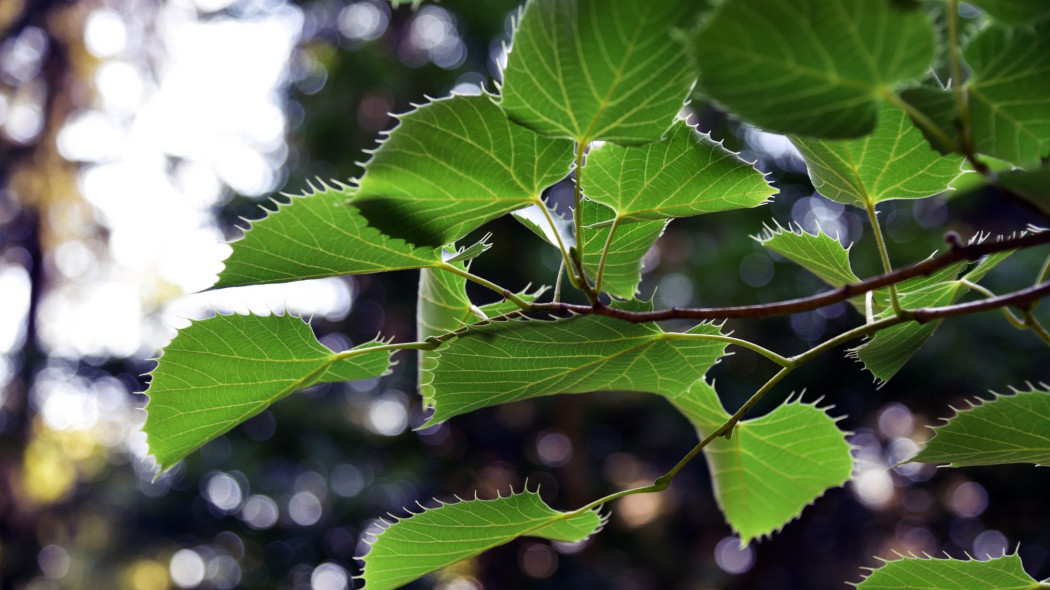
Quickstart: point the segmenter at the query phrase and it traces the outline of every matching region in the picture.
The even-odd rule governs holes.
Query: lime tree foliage
[[[850,443],[836,416],[777,387],[785,376],[822,353],[853,355],[878,382],[889,382],[946,319],[972,313],[1016,326],[1019,338],[1050,338],[1032,311],[1050,292],[1050,263],[1034,264],[1020,289],[996,294],[980,282],[1005,257],[1050,243],[1050,233],[1023,226],[1007,237],[949,235],[946,249],[895,267],[877,217],[880,204],[893,199],[925,199],[951,190],[961,176],[1045,215],[1050,208],[1050,5],[1040,0],[980,0],[963,36],[958,3],[875,0],[727,0],[710,7],[694,0],[528,0],[519,14],[502,81],[492,93],[432,99],[401,115],[353,182],[318,185],[247,228],[218,279],[216,288],[410,269],[420,270],[417,341],[376,340],[337,354],[317,342],[307,321],[292,316],[218,315],[181,329],[163,352],[152,375],[145,428],[151,452],[162,470],[298,389],[318,383],[372,378],[386,374],[405,350],[419,355],[422,402],[432,425],[484,407],[547,395],[631,390],[664,397],[696,427],[699,443],[648,485],[611,494],[581,506],[557,511],[527,487],[492,500],[468,499],[390,518],[364,557],[363,580],[368,589],[394,588],[521,536],[576,542],[598,533],[618,497],[664,491],[687,463],[702,454],[709,465],[715,496],[728,524],[743,542],[777,533],[829,489],[845,484],[853,469]],[[771,220],[755,234],[760,245],[816,275],[827,288],[800,299],[734,307],[657,309],[638,294],[642,259],[674,219],[763,206],[778,193],[763,173],[678,116],[697,95],[746,124],[788,136],[804,158],[816,191],[867,216],[873,238],[846,248],[836,237]],[[957,467],[1009,463],[1050,464],[1050,388],[1019,384],[988,384],[989,389],[1020,388],[961,410],[939,427],[915,460]],[[472,272],[471,263],[501,237],[466,238],[488,222],[509,213],[538,234],[562,261],[551,287],[517,293]],[[1025,574],[1016,555],[989,561],[921,559],[908,555],[874,569],[860,588],[1045,588]],[[856,308],[856,326],[790,356],[731,335],[731,324],[814,310],[843,302]],[[778,370],[739,410],[727,412],[706,372],[735,348],[759,354]],[[562,216],[544,199],[545,189],[569,177],[574,187],[572,216]],[[879,275],[863,277],[850,265],[853,248],[869,248],[883,262]],[[499,302],[479,305],[466,294],[468,281],[495,292]],[[764,415],[751,415],[756,403],[767,395],[782,402]]]

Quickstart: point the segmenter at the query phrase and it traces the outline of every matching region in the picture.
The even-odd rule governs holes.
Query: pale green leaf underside
[[[759,171],[705,135],[699,133],[684,121],[677,121],[665,139],[638,148],[606,144],[589,152],[580,177],[583,193],[589,198],[612,208],[622,221],[660,220],[742,208],[752,208],[765,203],[777,192]]]
[[[1050,389],[1043,386],[1007,396],[996,396],[992,401],[979,401],[967,409],[961,410],[944,425],[933,427],[934,436],[911,462],[942,463],[954,467],[1016,463],[1031,463],[1050,467]]]
[[[828,235],[821,230],[816,235],[806,232],[800,228],[796,231],[779,227],[770,230],[755,239],[763,246],[810,271],[826,283],[835,287],[861,282],[852,269],[849,258],[849,248],[843,247],[837,239]]]
[[[875,128],[879,99],[888,88],[925,75],[934,57],[934,31],[923,10],[903,8],[903,2],[863,0],[735,0],[724,4],[696,39],[701,90],[736,115],[768,131],[829,138],[859,137]]]
[[[979,7],[996,20],[1011,25],[1026,25],[1050,18],[1050,4],[1044,0],[971,0],[969,3]]]
[[[386,373],[390,365],[390,350],[369,351],[378,344],[370,342],[343,353],[335,353],[318,342],[309,325],[301,319],[290,315],[278,316],[218,315],[183,328],[164,349],[146,393],[150,398],[144,430],[150,450],[162,468],[169,467],[209,441],[264,410],[273,403],[297,390],[319,383],[346,381],[377,377]]]
[[[453,273],[438,269],[421,269],[417,303],[417,341],[423,341],[429,338],[459,329],[467,322],[480,319],[471,311],[471,304],[465,291],[465,279]],[[422,350],[418,351],[418,368],[420,379],[426,358],[433,354],[433,351]]]
[[[965,59],[973,71],[973,78],[968,82],[970,111],[977,150],[1024,168],[1036,168],[1041,158],[1050,155],[1050,23],[1043,23],[1031,30],[990,27],[969,43],[964,51]]]
[[[932,149],[922,134],[903,111],[885,102],[880,108],[878,123],[872,134],[856,140],[821,140],[796,137],[791,139],[805,157],[809,174],[816,190],[822,195],[834,201],[863,208],[889,199],[912,199],[928,197],[948,190],[952,181],[962,175],[962,156],[942,156]]]
[[[514,302],[507,300],[499,301],[480,306],[474,306],[466,293],[466,278],[451,272],[438,269],[421,269],[417,306],[417,340],[421,341],[460,329],[467,324],[506,314],[519,309]],[[547,287],[541,287],[531,292],[527,288],[516,295],[525,301],[532,302],[545,291]],[[426,360],[434,351],[420,350],[418,365],[421,379],[423,369],[427,364]]]
[[[856,586],[858,590],[1032,590],[1050,587],[1037,582],[1024,571],[1020,558],[1015,554],[984,561],[947,559],[907,558],[888,562],[868,575],[865,580]]]
[[[540,136],[509,121],[487,95],[475,96],[457,96],[433,101],[399,117],[400,122],[382,142],[368,162],[351,202],[361,210],[369,223],[389,235],[422,245],[438,246],[450,243],[490,220],[538,201],[541,190],[567,176],[573,157],[573,145],[571,141]]]
[[[544,204],[535,204],[525,208],[512,212],[512,216],[527,228],[542,239],[556,248],[560,248],[562,244],[567,248],[574,244],[573,225],[572,219],[567,219],[561,216],[556,212],[551,210]],[[546,208],[547,214],[543,213]]]
[[[523,536],[570,542],[580,541],[597,532],[605,522],[594,509],[571,517],[546,505],[536,492],[526,491],[493,500],[472,500],[443,505],[397,521],[380,533],[363,559],[366,590],[385,590],[399,587],[424,575]]]
[[[581,316],[568,319],[548,321],[530,320],[499,321],[471,326],[461,336],[440,347],[426,370],[421,388],[425,406],[435,410],[427,426],[481,408],[544,395],[616,390],[656,393],[671,398],[680,395],[724,354],[726,343],[716,339],[720,332],[715,325],[701,324],[686,333],[667,333],[650,324],[632,324],[600,316]]]
[[[585,199],[581,204],[582,261],[585,271],[593,280],[597,279],[603,251],[612,231],[612,240],[608,242],[608,250],[601,276],[600,290],[625,299],[632,298],[636,295],[641,278],[641,265],[643,257],[663,233],[668,222],[664,220],[607,224],[615,219],[615,213],[606,206]],[[586,227],[594,224],[605,224],[595,227]]]
[[[730,525],[744,544],[755,538],[771,534],[799,516],[803,509],[830,488],[837,487],[850,479],[853,464],[849,446],[843,433],[822,409],[796,400],[787,402],[763,417],[739,422],[730,439],[716,438],[704,450],[712,475],[716,499]],[[673,400],[674,405],[687,416],[697,429],[701,438],[723,424],[729,418],[710,385],[700,379],[685,394]]]
[[[696,79],[696,72],[685,46],[669,37],[673,28],[689,24],[693,14],[693,2],[689,0],[531,0],[526,6],[514,36],[503,78],[501,106],[510,118],[545,135],[565,137],[582,142],[604,140],[627,144],[640,144],[659,139],[675,119]]]
[[[416,248],[401,240],[389,238],[368,225],[357,209],[344,203],[349,195],[344,189],[324,185],[320,190],[300,196],[292,196],[289,204],[281,205],[264,218],[253,222],[242,239],[232,244],[232,253],[213,288],[274,283],[351,274],[361,274],[435,266],[441,262],[441,250],[433,248]]]

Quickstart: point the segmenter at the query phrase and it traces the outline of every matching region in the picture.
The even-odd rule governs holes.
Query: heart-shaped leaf
[[[935,56],[934,31],[924,11],[912,3],[864,0],[736,0],[723,3],[696,39],[696,53],[701,73],[700,88],[713,100],[725,106],[731,112],[767,131],[830,138],[858,137],[874,130],[880,101],[886,92],[904,82],[924,76]]]
[[[399,117],[399,123],[382,142],[366,165],[350,202],[361,211],[371,225],[390,235],[418,245],[441,246],[451,243],[488,221],[509,212],[540,201],[539,197],[543,189],[568,175],[574,147],[571,141],[544,137],[509,121],[488,95],[456,96],[435,100]]]
[[[672,123],[695,82],[696,73],[685,44],[671,38],[672,29],[689,24],[695,8],[694,0],[529,0],[514,35],[503,78],[501,106],[512,119],[543,134],[573,139],[582,144],[597,139],[632,145],[658,140]]]
[[[824,410],[796,399],[787,401],[765,416],[740,422],[734,429],[731,439],[717,438],[703,449],[713,478],[716,499],[727,521],[745,544],[754,538],[771,534],[799,516],[803,509],[830,488],[837,487],[850,479],[853,463],[849,444],[834,420]],[[724,424],[729,418],[712,386],[701,379],[690,387],[687,393],[671,401],[696,427],[701,438]]]
[[[168,468],[209,441],[259,413],[275,402],[298,390],[320,383],[356,380],[381,376],[389,370],[391,350],[377,342],[367,343],[337,354],[318,342],[308,324],[294,316],[218,315],[183,328],[164,349],[146,393],[150,397],[144,429],[151,453],[162,468]]]

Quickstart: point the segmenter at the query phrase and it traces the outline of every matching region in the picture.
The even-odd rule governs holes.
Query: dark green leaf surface
[[[856,140],[821,140],[796,137],[791,139],[805,157],[809,175],[817,192],[834,201],[863,208],[889,199],[912,199],[928,197],[948,190],[952,182],[962,174],[962,156],[942,156],[933,150],[908,116],[901,110],[885,102],[880,108],[878,124],[872,134]]]
[[[300,196],[292,196],[289,204],[279,206],[265,218],[253,222],[242,239],[232,244],[232,252],[214,288],[274,283],[351,274],[361,274],[435,266],[441,262],[441,251],[435,248],[417,248],[397,239],[389,238],[367,224],[356,208],[345,204],[349,193],[341,188],[323,186],[320,190]]]
[[[815,405],[796,400],[786,402],[765,416],[740,422],[735,428],[731,439],[716,438],[704,450],[713,479],[715,495],[727,521],[745,545],[752,539],[771,534],[799,516],[803,509],[830,488],[838,487],[850,479],[853,465],[850,446],[835,421]],[[724,409],[712,386],[700,379],[683,395],[673,400],[674,405],[687,416],[697,429],[701,438],[724,424],[730,416]]]
[[[273,403],[297,390],[319,383],[355,380],[381,376],[388,371],[391,354],[390,350],[368,350],[380,343],[371,342],[342,353],[335,353],[318,342],[309,325],[296,316],[271,316],[218,315],[183,328],[165,348],[152,377],[147,393],[150,399],[144,429],[151,454],[156,457],[158,465],[166,469],[209,441],[264,410]]]
[[[964,50],[964,55],[974,74],[968,83],[970,110],[976,147],[978,151],[1010,162],[1022,168],[1037,168],[1041,158],[1050,155],[1050,23],[1044,23],[1031,30],[990,27],[970,42]]]
[[[945,154],[957,151],[958,135],[956,130],[958,117],[957,102],[952,90],[944,88],[937,79],[927,79],[922,85],[902,90],[899,95],[901,99],[922,115],[926,120],[928,125],[932,125],[939,132],[934,132],[920,125],[916,124],[927,140],[939,153]]]
[[[996,20],[1009,25],[1027,25],[1050,18],[1050,4],[1045,0],[971,0],[969,3],[982,9],[990,16]]]
[[[768,229],[763,235],[756,237],[757,241],[770,250],[810,271],[826,283],[835,287],[861,282],[853,271],[849,259],[850,248],[843,247],[838,240],[828,235],[821,230],[816,235],[808,233],[800,228],[796,231],[778,226],[776,229]]]
[[[1040,169],[1024,172],[1016,172],[1001,175],[998,179],[999,186],[1021,197],[1046,214],[1050,216],[1050,168],[1040,168]]]
[[[870,371],[879,382],[886,382],[913,356],[932,335],[941,322],[939,320],[922,324],[911,322],[896,325],[878,332],[871,340],[849,351],[849,355],[863,363],[866,370]],[[942,306],[952,304],[964,288],[958,281],[951,280],[911,291],[900,291],[899,296],[901,307],[908,309]],[[893,316],[893,310],[889,308],[888,302],[883,302],[883,310],[876,318]],[[962,265],[954,265],[954,273]],[[885,290],[883,294],[888,298]]]
[[[978,401],[969,408],[961,410],[944,425],[933,427],[934,436],[911,462],[942,463],[954,467],[1016,463],[1030,463],[1050,467],[1050,389],[1042,386],[1006,396],[997,396],[991,401]]]
[[[582,316],[554,321],[522,320],[492,322],[470,326],[461,336],[441,346],[425,371],[421,389],[426,407],[435,409],[427,426],[481,408],[544,395],[616,390],[650,392],[673,398],[681,394],[723,356],[726,342],[707,338],[719,335],[718,327],[703,323],[686,333],[667,333],[650,324],[632,324],[600,316]]]
[[[628,299],[636,295],[641,277],[641,263],[644,256],[662,234],[668,222],[663,220],[628,223],[618,223],[614,212],[607,207],[589,200],[581,202],[582,248],[582,260],[585,271],[592,279],[597,280],[601,268],[601,282],[598,288],[617,297]],[[602,267],[602,256],[608,242],[608,250]]]
[[[934,30],[924,11],[910,3],[866,0],[737,0],[725,2],[696,39],[701,91],[736,115],[767,131],[830,138],[858,137],[874,130],[882,94],[906,81],[925,75],[935,55]]]
[[[613,208],[621,221],[660,220],[742,208],[751,208],[764,204],[777,192],[766,180],[765,175],[683,121],[677,121],[665,139],[640,147],[628,147],[606,144],[589,152],[580,177],[582,191],[588,198]]]
[[[538,202],[542,190],[566,176],[573,158],[572,141],[543,137],[510,122],[487,95],[476,96],[457,96],[433,101],[399,117],[399,123],[382,142],[367,163],[351,202],[360,209],[370,224],[387,234],[419,245],[440,246],[453,242],[488,221],[516,209]]]
[[[657,140],[664,134],[683,105],[697,76],[685,45],[671,39],[672,28],[686,26],[695,18],[693,0],[530,0],[517,27],[503,77],[501,106],[510,118],[545,135],[570,138],[582,143],[600,139],[625,144],[639,144]]]
[[[546,505],[536,492],[526,491],[493,500],[472,500],[443,505],[395,522],[378,535],[369,552],[363,557],[365,586],[366,590],[385,590],[399,587],[432,572],[523,536],[570,542],[580,541],[596,533],[605,522],[596,511],[592,510],[573,516],[555,510]]]
[[[1050,587],[1037,582],[1023,570],[1021,559],[1016,554],[983,561],[949,559],[907,558],[887,562],[881,567],[872,571],[861,583],[856,586],[858,590],[1036,590]]]

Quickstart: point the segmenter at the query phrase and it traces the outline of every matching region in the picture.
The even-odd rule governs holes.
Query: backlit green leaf
[[[889,380],[922,346],[933,334],[941,320],[937,320],[923,324],[907,322],[881,330],[869,341],[848,351],[848,355],[862,362],[865,368],[873,374],[877,381],[884,382]],[[921,277],[910,284],[904,282],[899,289],[899,302],[904,309],[914,309],[950,305],[966,288],[953,279],[963,264],[958,263],[940,271],[933,276],[943,279],[937,282]],[[887,290],[882,290],[875,318],[879,319],[892,316],[894,312],[888,302],[889,297]]]
[[[604,519],[594,510],[571,516],[548,507],[536,492],[525,492],[491,500],[472,500],[443,505],[396,521],[380,533],[363,559],[365,586],[368,590],[385,590],[399,587],[432,572],[523,536],[570,542],[580,541],[596,533],[604,523]]]
[[[264,410],[273,403],[297,390],[316,384],[378,377],[386,373],[390,365],[391,350],[369,350],[381,343],[370,342],[341,353],[335,353],[318,342],[309,325],[299,318],[289,315],[277,316],[218,315],[183,328],[165,348],[152,377],[147,393],[150,399],[144,429],[151,454],[156,457],[158,465],[166,469],[209,441]]]
[[[488,221],[516,209],[538,202],[541,190],[567,176],[573,157],[572,141],[542,137],[509,121],[487,95],[476,96],[455,96],[430,102],[400,117],[400,122],[381,143],[367,163],[351,202],[360,209],[370,224],[387,234],[420,245],[441,246],[452,242]]]
[[[695,18],[693,0],[531,0],[526,6],[515,33],[503,77],[501,106],[510,118],[545,135],[570,138],[582,143],[600,139],[625,144],[640,144],[659,139],[672,123],[695,81],[696,72],[684,44],[671,39],[672,28],[686,26]]]
[[[911,199],[928,197],[948,190],[952,181],[962,175],[962,156],[942,156],[933,150],[905,112],[885,102],[880,108],[878,124],[872,134],[856,140],[821,140],[796,137],[792,139],[805,158],[810,178],[818,192],[831,200],[863,208],[889,199]]]
[[[563,245],[567,249],[574,244],[573,219],[562,217],[556,212],[551,210],[544,205],[537,204],[512,212],[512,216],[538,236],[558,249]]]
[[[806,232],[799,227],[797,231],[777,226],[777,229],[769,229],[762,235],[755,238],[762,245],[813,273],[826,283],[835,287],[861,282],[852,269],[849,258],[850,248],[843,247],[838,240],[828,235],[821,230],[816,235]]]
[[[1015,391],[1014,395],[997,396],[991,401],[979,400],[969,408],[961,410],[944,425],[933,427],[934,436],[911,462],[942,463],[955,467],[1017,463],[1031,463],[1050,467],[1050,388],[1042,386],[1028,391]]]
[[[715,495],[726,519],[743,543],[773,533],[800,515],[801,511],[828,489],[839,486],[850,479],[853,463],[849,445],[834,419],[815,405],[796,400],[786,402],[765,416],[739,422],[729,440],[718,437],[703,450],[713,477]],[[730,416],[723,408],[713,387],[700,379],[685,394],[673,400],[674,405],[689,418],[702,438],[725,423]]]
[[[214,288],[274,283],[351,274],[361,274],[435,266],[441,262],[441,251],[434,248],[416,248],[401,240],[389,238],[367,224],[356,208],[345,204],[349,193],[344,189],[324,185],[320,190],[300,196],[292,196],[289,204],[281,205],[266,217],[253,222],[242,239],[232,244],[232,254],[225,262],[225,268]]]
[[[1030,24],[1050,18],[1050,4],[1044,0],[970,0],[969,3],[980,8],[993,18],[1001,22],[1011,25],[1023,25]]]
[[[724,3],[695,40],[702,91],[736,115],[768,131],[829,138],[857,137],[873,131],[878,114],[878,104],[885,92],[905,82],[925,75],[935,55],[934,30],[924,11],[912,3],[877,0],[736,0]]]
[[[1047,584],[1038,583],[1024,571],[1020,557],[1014,553],[985,561],[951,559],[907,558],[887,562],[881,567],[872,571],[861,583],[856,586],[858,590],[1033,590],[1050,588]]]
[[[633,298],[636,294],[641,277],[641,264],[644,256],[662,234],[668,222],[663,220],[623,223],[615,221],[616,217],[612,209],[592,201],[586,200],[581,203],[582,260],[585,271],[595,281],[601,276],[600,290],[625,299]],[[608,244],[603,265],[601,260]]]
[[[677,121],[666,139],[640,147],[628,147],[606,144],[589,152],[580,176],[583,193],[589,198],[612,208],[622,221],[657,220],[691,216],[719,211],[754,207],[766,203],[777,191],[765,180],[765,175],[683,121]]]
[[[457,330],[468,322],[480,320],[475,314],[465,288],[465,279],[448,271],[437,269],[421,269],[417,303],[417,340],[423,341],[429,338]],[[435,353],[421,349],[418,353],[418,369],[420,377],[427,357]]]
[[[1041,158],[1050,155],[1050,23],[1043,23],[1031,29],[990,27],[971,41],[964,50],[964,57],[974,73],[968,84],[970,108],[974,137],[977,150],[1024,168],[1037,168]]]
[[[490,322],[471,326],[459,337],[441,346],[425,371],[421,387],[425,406],[435,410],[427,426],[481,408],[518,400],[553,394],[616,390],[650,392],[672,398],[680,395],[723,355],[726,343],[719,340],[719,328],[710,324],[700,324],[686,333],[668,333],[651,324],[633,324],[601,316],[581,316],[551,321],[521,320]]]

